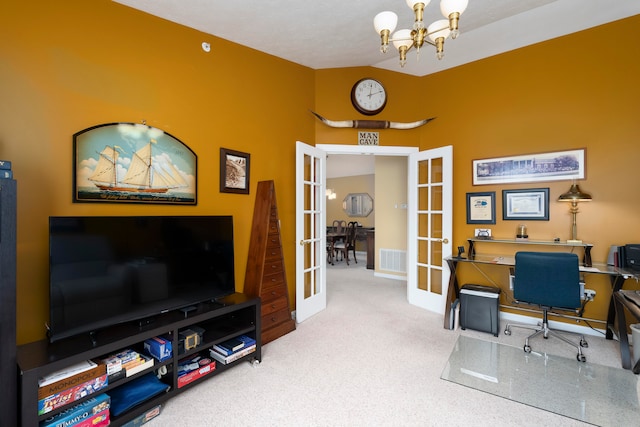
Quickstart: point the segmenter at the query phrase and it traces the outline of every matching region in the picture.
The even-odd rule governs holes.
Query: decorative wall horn
[[[347,120],[339,121],[329,120],[316,113],[311,111],[318,119],[330,127],[339,128],[377,129],[413,129],[423,125],[435,119],[435,117],[430,118],[413,122],[404,123],[379,120]]]

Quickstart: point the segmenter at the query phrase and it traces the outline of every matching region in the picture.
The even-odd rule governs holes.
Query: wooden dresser
[[[256,296],[261,298],[261,329],[262,345],[272,341],[283,335],[295,330],[295,322],[291,316],[280,231],[280,225],[276,202],[274,181],[262,181],[258,183],[244,286],[244,293],[250,296]]]

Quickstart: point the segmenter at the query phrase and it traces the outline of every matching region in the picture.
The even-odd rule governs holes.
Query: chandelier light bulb
[[[455,12],[459,13],[461,15],[466,9],[468,5],[468,0],[442,0],[440,4],[441,12],[445,18],[449,18],[450,15]]]
[[[451,32],[449,28],[449,20],[444,19],[433,22],[428,28],[427,31],[429,38],[433,41],[436,46],[436,56],[440,61],[444,56],[444,42]]]
[[[374,18],[374,27],[377,34],[379,34],[384,30],[388,30],[390,33],[394,31],[397,25],[398,17],[394,12],[390,11],[384,11],[377,14]]]
[[[407,29],[401,29],[394,33],[392,39],[394,45],[399,52],[400,56],[400,64],[403,68],[406,63],[406,54],[409,49],[413,46],[413,42],[411,30]]]
[[[451,32],[451,38],[455,40],[459,34],[458,24],[460,15],[465,11],[468,5],[468,0],[442,0],[440,6],[442,15],[449,20],[449,25]]]
[[[429,4],[430,0],[417,0],[419,1],[411,0],[406,0],[407,6],[413,10],[415,15],[415,19],[413,29],[418,31],[426,27],[425,26],[423,20],[424,11],[425,7]]]
[[[415,9],[416,4],[422,3],[424,5],[421,7],[425,8],[427,7],[431,0],[406,0],[406,3],[409,8],[413,10]]]
[[[401,29],[394,33],[392,38],[394,46],[398,49],[403,46],[407,47],[408,50],[413,44],[413,40],[412,37],[411,30],[407,29]]]
[[[398,16],[394,12],[388,11],[384,11],[377,14],[374,18],[374,27],[376,31],[381,37],[381,42],[380,51],[386,54],[389,41],[389,36],[392,31],[394,31],[397,24]]]

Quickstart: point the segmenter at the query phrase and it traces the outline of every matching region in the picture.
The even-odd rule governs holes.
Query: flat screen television
[[[103,216],[65,217],[57,216],[49,218],[50,254],[50,315],[48,335],[51,342],[85,333],[91,333],[116,324],[150,319],[161,313],[217,299],[235,292],[234,262],[233,218],[229,216]]]

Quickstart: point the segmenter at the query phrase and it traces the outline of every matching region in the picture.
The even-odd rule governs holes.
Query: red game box
[[[216,366],[216,361],[214,360],[209,363],[201,366],[197,369],[178,377],[178,389],[192,382],[197,379],[202,377],[214,371]]]

